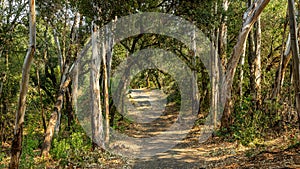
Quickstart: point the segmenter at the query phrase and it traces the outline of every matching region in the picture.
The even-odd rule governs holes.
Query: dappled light
[[[52,0],[0,0],[0,169],[5,168],[13,169],[42,168],[48,169],[65,168],[138,169],[173,169],[280,168],[300,169],[300,88],[299,21],[300,1],[290,0],[200,0],[196,1],[180,0],[122,0],[105,1],[101,0]]]

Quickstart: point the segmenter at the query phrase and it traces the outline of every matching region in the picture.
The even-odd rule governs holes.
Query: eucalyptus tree
[[[26,96],[28,89],[29,78],[30,72],[31,63],[32,63],[36,48],[36,17],[35,4],[35,0],[30,0],[29,3],[29,33],[30,40],[29,42],[28,49],[24,62],[22,70],[22,79],[20,87],[20,92],[17,112],[16,113],[16,119],[15,123],[14,136],[11,147],[11,159],[9,168],[13,169],[14,168],[18,168],[19,166],[19,160],[21,156],[22,150],[22,142],[24,119],[26,108]]]
[[[257,20],[263,10],[267,5],[270,1],[271,0],[258,0],[253,3],[244,14],[243,17],[243,24],[241,30],[239,34],[237,43],[234,47],[230,60],[228,62],[226,70],[225,80],[225,84],[223,87],[222,91],[224,91],[225,95],[223,99],[225,99],[225,105],[223,114],[221,122],[222,123],[222,127],[229,129],[229,128],[232,123],[231,111],[233,105],[231,95],[232,90],[232,86],[236,69],[241,55],[243,51],[245,45],[245,41],[246,41],[250,31],[254,24]]]
[[[0,102],[0,120],[0,127],[0,141],[6,141],[11,139],[12,135],[14,122],[12,113],[8,113],[16,109],[16,104],[11,104],[17,101],[17,97],[19,89],[20,75],[22,64],[20,61],[24,56],[28,47],[28,43],[27,39],[28,35],[28,31],[27,27],[28,23],[27,12],[28,2],[23,0],[21,1],[8,1],[2,0],[0,3],[0,63]]]

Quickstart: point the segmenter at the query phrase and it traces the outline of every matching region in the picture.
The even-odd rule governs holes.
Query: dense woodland
[[[300,0],[196,0],[192,1],[180,0],[131,0],[125,1],[89,0],[55,0],[51,1],[41,0],[0,0],[0,143],[0,168],[168,168],[248,168],[275,168],[279,167],[295,168],[300,167],[300,136],[299,132],[300,122],[300,99],[299,26]],[[172,52],[192,70],[198,87],[195,99],[199,101],[196,120],[182,144],[167,152],[170,156],[163,157],[159,155],[146,159],[129,158],[107,151],[104,143],[110,140],[110,130],[104,126],[133,137],[150,137],[156,134],[147,131],[157,130],[163,131],[171,124],[179,120],[178,113],[181,104],[181,96],[176,78],[158,68],[144,70],[131,79],[129,89],[146,95],[158,89],[166,96],[166,107],[164,112],[157,120],[152,122],[152,126],[158,125],[160,129],[139,123],[121,113],[112,96],[111,81],[120,64],[135,53],[147,48],[157,48]],[[91,102],[80,107],[75,104],[81,101],[76,96],[81,92],[76,89],[81,80],[76,68],[87,48],[93,53],[94,49],[96,32],[107,24],[117,22],[121,17],[144,12],[158,12],[181,17],[195,25],[210,40],[211,61],[208,69],[197,55],[196,48],[191,49],[181,42],[171,37],[149,33],[132,36],[114,44],[114,38],[105,40],[108,50],[100,57],[92,53],[92,59],[100,63],[99,71],[94,73],[92,67],[85,72],[91,78],[88,92]],[[92,119],[92,137],[88,136],[82,126],[76,113],[84,108],[90,110]],[[199,136],[209,114],[212,114],[212,126],[214,130],[204,143],[199,143]],[[128,100],[135,106],[142,106],[133,95],[129,93]],[[124,79],[129,79],[129,75],[124,75]],[[220,117],[217,110],[221,110]]]

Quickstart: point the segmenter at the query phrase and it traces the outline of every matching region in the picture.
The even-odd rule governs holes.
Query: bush
[[[91,144],[90,141],[84,133],[80,132],[73,132],[70,137],[66,138],[62,138],[61,140],[57,139],[54,139],[52,145],[53,143],[53,146],[50,152],[54,159],[70,158],[79,160],[81,160],[77,158],[80,156],[80,153],[88,150],[91,148]]]
[[[254,109],[255,106],[256,108],[255,101],[250,97],[245,97],[241,102],[237,102],[235,106],[234,113],[234,124],[232,128],[233,134],[234,139],[239,140],[244,145],[255,144],[259,142],[260,138],[264,136],[267,130],[277,124],[280,119],[280,117],[277,113],[280,109],[280,105],[279,107],[278,103],[268,102],[264,103],[266,108],[264,109]]]
[[[67,157],[69,153],[68,153],[71,147],[67,140],[65,139],[63,139],[59,141],[56,139],[54,139],[53,142],[53,146],[51,150],[51,153],[55,159],[65,158]]]

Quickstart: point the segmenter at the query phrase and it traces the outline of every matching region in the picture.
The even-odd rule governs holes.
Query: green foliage
[[[42,140],[38,139],[39,135],[35,132],[32,130],[28,132],[30,133],[24,137],[22,145],[23,145],[23,148],[21,157],[20,168],[34,168],[35,164],[34,158],[39,155],[39,153],[38,148],[41,143],[40,141]]]
[[[58,139],[60,138],[55,138],[53,141],[52,150],[51,148],[50,154],[54,157],[52,158],[59,159],[69,158],[76,159],[81,158],[79,154],[84,151],[88,151],[91,147],[91,145],[90,141],[84,133],[80,132],[73,132],[70,137],[64,138]]]
[[[255,106],[256,108],[255,103],[251,97],[243,98],[241,102],[236,104],[235,109],[234,117],[235,121],[233,127],[232,125],[233,135],[234,139],[240,140],[240,142],[244,145],[254,145],[259,143],[261,141],[259,141],[265,134],[268,130],[270,128],[277,124],[280,119],[280,117],[276,112],[280,111],[281,106],[277,103],[271,102],[266,102],[265,104],[267,105],[265,109],[253,109]]]
[[[59,141],[55,138],[53,141],[53,146],[50,153],[52,154],[52,155],[55,159],[66,158],[68,155],[69,151],[71,147],[68,140],[67,142],[66,139],[63,139]]]
[[[5,157],[5,153],[0,151],[0,161],[2,161]],[[1,166],[0,165],[0,167],[1,167]]]
[[[72,133],[71,137],[71,141],[70,142],[72,146],[75,150],[79,150],[83,148],[83,133]]]
[[[77,56],[75,51],[67,51],[78,46],[82,46],[85,38],[90,36],[91,21],[97,14],[100,19],[96,24],[103,25],[115,18],[144,11],[154,11],[171,13],[193,22],[209,39],[214,28],[218,28],[227,15],[227,45],[226,57],[229,58],[242,24],[242,16],[246,9],[246,1],[231,1],[227,12],[223,10],[221,1],[214,0],[178,1],[146,0],[142,2],[137,0],[121,1],[73,1],[60,1],[56,0],[49,2],[42,0],[37,2],[37,45],[34,63],[30,72],[30,81],[26,103],[27,107],[24,122],[24,129],[23,150],[21,158],[20,168],[46,168],[34,166],[43,140],[43,131],[41,123],[41,109],[43,108],[47,120],[53,107],[57,90],[61,79],[60,70],[58,63],[58,48],[54,40],[54,30],[56,31],[64,60],[70,59],[71,65]],[[5,8],[0,2],[0,45],[0,83],[3,83],[0,100],[0,141],[10,144],[12,139],[15,114],[17,107],[23,61],[28,47],[28,15],[21,7],[24,2],[12,0],[7,2]],[[243,98],[238,98],[237,93],[233,93],[233,101],[237,101],[233,112],[234,125],[232,126],[233,138],[240,141],[243,145],[256,146],[269,130],[273,130],[280,125],[282,109],[281,103],[265,100],[261,108],[257,108],[252,98],[246,94],[251,87],[249,78],[251,74],[249,64],[244,63]],[[116,72],[119,65],[131,54],[145,48],[159,48],[173,52],[190,67],[195,69],[198,74],[198,85],[201,98],[200,112],[204,114],[210,107],[211,87],[209,83],[209,77],[205,67],[197,62],[196,66],[192,65],[192,58],[188,47],[172,38],[159,35],[148,34],[146,35],[130,37],[115,45],[112,63],[112,75]],[[272,88],[281,53],[283,25],[286,20],[286,0],[272,0],[264,10],[261,16],[262,30],[262,43],[261,47],[262,65],[262,79],[261,84],[263,98],[268,98]],[[97,163],[98,157],[88,157],[91,147],[91,140],[85,135],[83,130],[77,122],[67,130],[66,123],[68,117],[64,114],[66,107],[62,107],[62,121],[60,133],[53,138],[52,147],[50,153],[55,160],[59,160],[63,167],[70,162],[79,163],[86,160]],[[181,97],[178,86],[173,77],[156,69],[142,71],[131,80],[131,88],[137,87],[161,88],[168,97],[168,102],[175,102],[174,106],[179,106],[181,102]],[[294,101],[289,70],[287,70],[282,88],[281,102],[291,105]],[[78,30],[74,44],[70,45],[71,28],[76,11],[82,14],[81,26]],[[122,132],[126,130],[128,125],[134,121],[125,117],[120,123],[122,116],[116,112],[113,128]],[[292,134],[289,138],[292,147],[300,144],[296,137]],[[229,132],[220,130],[216,132],[217,136],[229,137]],[[0,162],[10,155],[0,150]],[[205,118],[199,118],[195,124],[200,125],[205,124]],[[38,91],[36,70],[38,70],[41,90]],[[234,80],[234,86],[238,86],[239,80],[238,71]],[[217,1],[218,12],[212,12]],[[246,155],[250,157],[255,153],[249,150]],[[85,111],[86,105],[79,107],[79,111]],[[249,59],[249,52],[247,48],[245,61]],[[85,91],[80,92],[89,92],[89,82]],[[102,14],[95,7],[100,7]],[[83,78],[79,82],[87,80]],[[42,97],[38,97],[40,92]],[[288,33],[288,27],[285,38]]]

